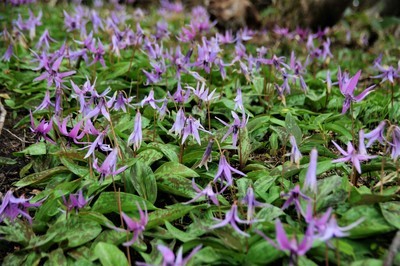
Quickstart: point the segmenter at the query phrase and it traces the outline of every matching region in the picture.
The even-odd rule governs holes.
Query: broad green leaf
[[[157,194],[157,185],[155,176],[151,168],[140,160],[138,160],[131,168],[130,172],[130,176],[125,175],[126,180],[127,182],[126,186],[133,186],[137,193],[146,200],[152,203],[156,202]]]
[[[261,239],[261,240],[254,244],[250,246],[246,257],[248,261],[252,263],[252,264],[261,265],[266,265],[275,261],[283,257],[285,254],[274,247],[264,239]]]
[[[143,163],[149,166],[150,166],[155,162],[162,158],[163,156],[164,155],[160,152],[154,149],[146,149],[142,151],[137,155],[137,159],[141,161]]]
[[[176,151],[175,150],[176,146],[168,144],[165,144],[152,142],[148,144],[148,147],[151,147],[160,151],[171,161],[174,162],[178,162],[178,156]]]
[[[341,135],[345,136],[348,140],[352,140],[352,136],[351,132],[340,124],[339,123],[341,122],[334,122],[336,123],[332,123],[324,124],[325,129],[327,130],[331,130],[340,135]]]
[[[295,119],[291,114],[292,113],[288,112],[285,119],[285,127],[286,129],[288,134],[293,135],[296,140],[297,145],[301,145],[300,144],[302,140],[302,132]]]
[[[47,153],[46,148],[46,144],[43,142],[39,142],[34,144],[33,144],[21,151],[13,153],[15,154],[13,155],[30,155],[32,156],[43,155]]]
[[[398,202],[386,202],[384,203],[379,203],[380,208],[382,212],[383,216],[388,223],[394,226],[399,230],[400,230],[400,203]]]
[[[118,203],[119,201],[121,204],[121,210],[125,212],[129,212],[130,213],[138,211],[137,202],[143,210],[144,206],[147,210],[156,210],[157,208],[150,202],[145,200],[141,197],[132,194],[121,192],[102,192],[92,207],[92,211],[104,214],[104,213],[119,212]]]
[[[79,165],[75,163],[71,160],[66,158],[67,157],[60,157],[60,160],[64,166],[66,166],[68,169],[69,170],[76,175],[83,178],[89,175],[89,169],[87,166],[85,167]]]
[[[5,157],[0,156],[0,166],[3,165],[13,165],[17,163],[17,161],[16,160],[11,158]]]
[[[368,237],[373,236],[379,235],[390,232],[396,230],[396,228],[389,224],[384,218],[381,213],[376,206],[362,205],[358,206],[353,207],[343,214],[340,220],[340,225],[345,226],[349,225],[357,221],[361,218],[365,220],[350,231],[350,236],[354,238]]]
[[[197,236],[180,230],[175,227],[170,223],[167,221],[165,221],[165,225],[167,230],[177,239],[183,242],[184,243],[193,240],[197,238]]]
[[[4,259],[2,263],[3,266],[8,266],[23,265],[26,260],[28,256],[28,254],[26,253],[19,253],[13,252],[15,253],[9,253]]]
[[[167,221],[170,222],[183,217],[190,211],[196,208],[198,208],[202,206],[203,205],[192,206],[188,205],[177,204],[168,206],[168,209],[160,209],[150,213],[149,215],[149,219],[148,223],[146,227],[148,229],[164,224],[166,220]]]
[[[241,168],[245,168],[244,167],[246,164],[252,151],[252,149],[249,136],[248,133],[246,126],[245,128],[241,128],[239,131],[239,141],[238,148],[240,164]]]
[[[67,246],[71,248],[80,246],[94,239],[101,233],[102,229],[100,225],[96,222],[89,220],[81,219],[77,216],[69,216],[67,220],[63,220],[55,223],[49,228],[47,233],[50,234],[54,232],[56,233],[56,237],[52,240],[59,243],[66,240],[68,241]]]
[[[155,175],[158,177],[162,177],[163,175],[170,174],[175,174],[184,177],[188,177],[192,178],[195,177],[199,177],[199,175],[193,170],[189,168],[182,164],[175,162],[167,162],[162,165],[155,171]]]
[[[31,174],[13,184],[16,186],[19,187],[24,187],[26,186],[35,184],[46,181],[54,175],[65,172],[69,172],[67,168],[63,166],[59,166],[48,170],[45,170],[41,172]]]
[[[64,254],[63,249],[59,248],[54,250],[49,254],[49,259],[48,261],[49,265],[53,265],[62,266],[67,265],[67,260]]]
[[[184,177],[171,173],[169,174],[165,174],[161,176],[156,175],[157,183],[159,190],[175,195],[182,196],[188,198],[193,198],[196,194],[192,186],[192,181]]]
[[[26,246],[30,241],[33,236],[34,238],[34,233],[32,228],[29,224],[17,219],[13,223],[9,222],[6,219],[6,225],[0,226],[0,235],[2,235],[2,238],[10,242],[18,243],[24,246]]]
[[[358,260],[351,263],[350,266],[380,266],[384,265],[384,261],[377,259],[365,259],[361,260]]]
[[[129,264],[127,259],[124,254],[117,246],[110,244],[102,242],[99,242],[94,249],[94,254],[98,257],[100,261],[103,266],[128,266]]]

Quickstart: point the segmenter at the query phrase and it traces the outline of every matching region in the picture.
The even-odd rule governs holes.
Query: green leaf
[[[141,208],[145,208],[148,210],[156,210],[157,208],[150,202],[145,200],[141,197],[132,194],[121,192],[102,192],[92,207],[92,211],[104,214],[104,213],[119,212],[118,206],[118,202],[120,202],[122,211],[131,213],[137,211],[137,202]]]
[[[184,216],[190,211],[196,208],[198,208],[203,205],[191,206],[190,206],[179,204],[174,204],[176,205],[172,205],[168,206],[168,209],[160,209],[150,213],[149,216],[149,220],[147,225],[146,228],[149,229],[165,223],[165,221],[171,222]]]
[[[363,218],[364,220],[363,222],[351,230],[350,233],[351,237],[357,238],[364,237],[368,237],[390,232],[395,230],[395,227],[391,226],[384,218],[378,208],[374,206],[364,205],[355,206],[350,209],[344,213],[340,220],[340,225],[345,226],[357,221],[358,219]]]
[[[294,136],[298,145],[301,143],[302,139],[302,132],[295,119],[291,114],[292,113],[288,112],[285,119],[285,128],[287,129],[287,133]]]
[[[253,264],[264,265],[266,265],[275,261],[283,257],[285,254],[274,247],[269,243],[263,239],[262,239],[256,243],[251,245],[249,249],[247,254],[246,259]]]
[[[355,261],[350,264],[350,266],[380,266],[384,265],[384,262],[382,260],[376,259],[365,259],[361,260]]]
[[[114,245],[102,242],[99,242],[94,249],[94,254],[99,258],[102,265],[105,266],[128,266],[129,264],[127,259],[124,254],[119,248]]]
[[[380,203],[379,205],[382,212],[383,216],[388,223],[394,226],[399,230],[400,230],[400,202],[387,202],[383,203]]]
[[[17,163],[18,162],[14,159],[8,158],[9,157],[4,157],[0,156],[0,165],[13,165]]]
[[[150,166],[155,162],[162,158],[163,156],[164,155],[160,152],[154,149],[148,149],[144,150],[137,155],[137,159],[141,161],[143,163],[149,166]]]
[[[178,158],[177,152],[175,150],[176,146],[168,144],[155,143],[153,142],[148,144],[148,147],[151,147],[161,151],[170,161],[174,162],[178,162],[179,159]]]
[[[24,246],[26,246],[30,241],[33,236],[34,238],[34,233],[32,227],[27,224],[29,223],[26,223],[21,220],[16,219],[13,223],[6,221],[7,226],[0,226],[0,235],[6,240],[10,242],[18,243]]]
[[[127,187],[133,186],[134,188],[140,196],[152,203],[156,202],[157,194],[157,185],[155,176],[151,168],[140,160],[138,160],[132,167],[130,171],[130,178],[125,175],[127,183]]]
[[[178,196],[182,196],[188,198],[193,198],[196,194],[192,186],[192,182],[188,179],[184,177],[171,173],[169,174],[165,174],[161,176],[156,175],[157,183],[158,188],[162,191],[173,194]]]
[[[167,162],[162,165],[155,171],[155,175],[158,177],[162,177],[164,175],[171,174],[175,174],[179,176],[192,178],[195,177],[199,177],[199,175],[193,170],[189,168],[182,164],[175,162]]]
[[[67,240],[68,242],[67,246],[71,248],[80,246],[94,239],[101,233],[102,229],[100,225],[96,222],[89,220],[81,219],[77,216],[72,216],[72,215],[68,217],[68,219],[57,222],[51,226],[48,230],[47,234],[51,234],[55,231],[56,235],[53,241],[59,243],[63,241]]]
[[[167,230],[171,233],[173,237],[183,242],[184,243],[192,240],[197,239],[197,236],[190,233],[185,232],[180,230],[175,227],[170,223],[167,221],[165,221],[165,225]]]
[[[248,159],[251,153],[252,149],[248,132],[246,127],[239,129],[239,153],[240,165],[242,169],[246,164]]]
[[[36,184],[42,182],[43,182],[49,179],[54,175],[65,172],[69,172],[67,168],[63,166],[59,166],[51,169],[29,175],[13,184],[18,187],[24,187],[30,185]]]
[[[47,153],[46,148],[46,144],[43,142],[39,142],[34,144],[33,144],[21,151],[13,153],[15,154],[13,155],[30,155],[32,156],[43,155]]]
[[[352,135],[350,131],[346,128],[339,124],[341,122],[336,122],[334,123],[330,123],[324,124],[325,129],[327,130],[331,130],[336,133],[340,135],[341,135],[345,136],[348,140],[352,140]]]
[[[71,160],[66,158],[67,157],[60,157],[60,160],[62,164],[68,168],[68,170],[69,170],[76,175],[83,178],[89,175],[89,169],[90,168],[81,166],[75,163]]]
[[[67,265],[67,260],[62,249],[61,248],[57,248],[59,249],[56,249],[51,252],[50,251],[48,263],[51,265],[61,265],[59,266]]]

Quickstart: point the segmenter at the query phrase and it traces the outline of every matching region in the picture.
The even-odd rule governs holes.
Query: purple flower
[[[103,45],[99,38],[98,41],[97,48],[94,48],[94,44],[91,51],[93,55],[93,61],[87,66],[90,66],[96,63],[96,62],[100,62],[100,64],[104,67],[106,67],[105,60],[104,61],[105,50]]]
[[[395,161],[400,155],[400,127],[396,126],[393,127],[391,135],[392,135],[392,142],[389,142],[391,154],[391,158]]]
[[[169,131],[170,132],[172,132],[173,131],[175,135],[181,136],[182,134],[182,132],[185,126],[185,123],[186,119],[185,114],[182,108],[180,108],[176,115],[175,121],[172,127]]]
[[[50,93],[48,89],[45,94],[45,96],[41,104],[36,108],[34,112],[38,111],[39,110],[43,110],[49,108],[51,106],[55,107],[54,103],[51,102],[50,97]]]
[[[243,113],[244,109],[242,97],[242,92],[240,88],[237,89],[237,94],[234,100],[235,104],[234,110],[238,109],[242,111]]]
[[[13,54],[13,46],[14,45],[10,44],[7,49],[5,53],[1,58],[2,61],[9,62]]]
[[[127,166],[120,167],[119,169],[116,169],[117,163],[117,152],[118,152],[116,148],[114,148],[106,158],[101,166],[98,165],[98,158],[95,158],[93,164],[93,168],[101,175],[101,179],[110,175],[114,176],[119,174],[127,169]]]
[[[378,156],[372,156],[368,155],[361,150],[357,152],[351,142],[348,142],[347,147],[347,151],[345,151],[334,141],[332,141],[333,143],[340,152],[344,157],[337,159],[333,160],[332,163],[345,162],[351,162],[359,174],[361,174],[361,166],[360,162],[362,161],[366,161],[370,159],[376,158]],[[360,138],[360,143],[364,141],[365,140]],[[360,146],[364,145],[363,142]]]
[[[36,127],[34,121],[33,117],[32,112],[30,112],[30,116],[31,126],[30,128],[32,132],[36,134],[37,136],[42,137],[46,140],[53,144],[55,144],[55,142],[50,138],[46,135],[52,130],[52,127],[53,123],[51,119],[50,122],[47,122],[43,119],[41,120],[37,126]]]
[[[199,245],[193,249],[187,257],[183,258],[183,247],[181,246],[178,250],[176,257],[172,250],[167,247],[163,245],[157,245],[157,248],[161,253],[163,257],[163,261],[161,265],[162,266],[182,266],[187,265],[187,264],[194,255],[201,249],[202,245]],[[141,264],[136,264],[139,265],[143,265]]]
[[[214,192],[212,188],[211,182],[202,190],[197,186],[193,178],[192,180],[192,186],[195,191],[198,192],[196,196],[191,200],[187,202],[183,203],[184,204],[189,204],[194,202],[198,200],[200,197],[205,196],[206,200],[211,200],[215,205],[219,206],[219,202],[217,198],[218,193]]]
[[[232,172],[243,176],[247,176],[245,174],[229,165],[229,164],[226,159],[226,157],[222,154],[221,153],[219,163],[218,170],[214,178],[213,182],[216,182],[219,178],[221,182],[222,185],[225,180],[227,182],[226,186],[223,188],[221,192],[225,190],[228,186],[232,186],[233,184]]]
[[[77,192],[79,193],[71,194],[69,196],[68,202],[66,199],[63,194],[63,197],[62,195],[64,205],[66,206],[67,210],[67,212],[69,212],[74,209],[77,211],[87,205],[87,204],[93,197],[88,198],[90,199],[85,199],[84,195],[83,197],[83,192],[84,191],[80,190]]]
[[[233,111],[231,111],[231,113],[234,119],[233,123],[230,125],[223,121],[217,117],[215,118],[218,120],[226,126],[229,127],[227,132],[220,141],[224,141],[228,136],[232,134],[232,144],[235,148],[238,140],[239,130],[246,127],[249,117],[246,118],[246,115],[243,111],[242,116],[242,120],[240,120],[239,116]]]
[[[313,209],[312,204],[308,204],[305,219],[308,224],[313,224],[316,234],[314,238],[318,239],[323,242],[329,241],[331,239],[335,237],[344,237],[349,235],[348,231],[357,226],[365,220],[364,218],[361,218],[355,222],[347,226],[343,227],[339,227],[336,219],[334,215],[332,215],[332,210],[330,207],[322,216],[318,217],[313,216]]]
[[[339,67],[338,76],[338,82],[341,93],[345,96],[345,100],[344,101],[342,110],[342,114],[345,114],[350,107],[352,101],[353,102],[359,102],[363,100],[369,93],[371,93],[375,86],[376,85],[373,85],[364,90],[362,93],[357,96],[354,96],[354,91],[357,85],[359,78],[361,74],[361,70],[359,70],[356,74],[356,75],[351,78],[348,78],[348,76],[346,72],[343,76]]]
[[[142,140],[142,130],[141,115],[140,111],[137,111],[135,118],[134,129],[128,139],[128,145],[129,145],[133,144],[133,148],[135,152],[136,151],[140,148]]]
[[[148,222],[148,214],[146,209],[143,211],[138,203],[137,202],[137,207],[140,217],[138,221],[135,220],[129,217],[128,215],[123,212],[121,214],[127,227],[127,230],[123,229],[112,226],[109,226],[113,229],[120,232],[133,232],[133,236],[131,240],[122,244],[125,246],[130,246],[135,243],[138,239],[143,237],[143,233],[145,229]]]
[[[308,168],[303,186],[303,190],[307,190],[308,189],[312,191],[315,195],[317,192],[317,178],[316,174],[317,166],[317,162],[318,152],[316,148],[313,148],[311,151],[310,156],[310,160]]]
[[[201,161],[198,165],[197,167],[200,167],[205,166],[205,167],[208,172],[208,162],[211,162],[212,160],[211,154],[212,152],[212,147],[215,139],[211,138],[210,139],[207,146],[205,151],[202,157]]]
[[[201,145],[201,141],[200,139],[199,132],[197,131],[201,130],[205,132],[207,132],[200,123],[199,120],[197,120],[190,115],[187,119],[186,118],[184,129],[183,127],[182,144],[183,144],[189,135],[192,135],[193,139],[195,139],[199,145]]]
[[[271,206],[270,204],[258,202],[255,198],[254,191],[252,187],[250,185],[247,190],[247,192],[245,196],[241,201],[241,203],[246,205],[247,207],[247,221],[250,222],[253,218],[255,210],[255,207],[266,207]]]
[[[89,146],[89,149],[84,158],[84,159],[88,158],[92,153],[93,155],[96,148],[98,148],[104,152],[114,150],[107,144],[103,144],[104,137],[106,137],[108,133],[108,128],[99,133],[97,131],[93,126],[91,120],[86,120],[86,126],[88,130],[84,130],[85,133],[93,135],[93,132],[98,134],[96,138],[90,145],[83,148],[82,149],[88,148]]]
[[[135,97],[125,97],[124,91],[119,91],[117,96],[116,101],[114,105],[113,110],[117,111],[121,109],[126,113],[127,111],[126,107],[131,107],[130,103],[133,99]],[[115,97],[115,94],[114,95]]]
[[[52,42],[57,42],[57,41],[50,37],[50,35],[47,29],[43,32],[43,33],[39,39],[39,40],[35,47],[38,51],[39,50],[43,48],[44,45],[46,49],[49,49],[50,45],[49,43]]]
[[[7,218],[12,222],[20,215],[24,217],[32,224],[32,217],[29,215],[28,208],[33,207],[37,207],[41,205],[43,201],[38,202],[34,203],[30,203],[31,198],[26,199],[23,195],[19,198],[14,197],[13,192],[9,189],[2,199],[2,202],[0,206],[0,223]]]
[[[303,211],[301,207],[300,200],[301,198],[305,200],[310,201],[311,199],[307,196],[301,192],[299,184],[298,186],[297,184],[294,188],[287,193],[282,195],[284,197],[288,197],[288,198],[284,204],[283,203],[282,210],[288,208],[293,202],[298,213],[303,215]]]
[[[235,201],[227,213],[226,212],[225,219],[214,225],[209,228],[212,229],[223,227],[229,224],[230,224],[235,231],[240,234],[247,237],[250,237],[250,235],[241,230],[238,226],[237,223],[245,224],[249,224],[255,221],[250,222],[245,220],[240,219],[238,213],[238,207],[236,203]]]
[[[214,92],[215,94],[216,89],[209,93],[209,88],[206,88],[206,84],[204,83],[201,84],[201,86],[200,86],[200,82],[198,82],[195,90],[193,87],[187,86],[186,88],[190,89],[192,90],[194,95],[201,101],[205,102],[206,103],[210,102],[213,98]]]
[[[298,149],[295,137],[292,135],[290,135],[289,140],[291,144],[292,148],[291,147],[290,160],[291,162],[297,164],[295,165],[299,166],[302,155],[299,149]]]
[[[294,265],[296,257],[304,255],[307,251],[311,249],[313,242],[314,238],[313,237],[314,227],[313,223],[309,224],[306,232],[302,241],[300,243],[297,239],[295,235],[289,240],[283,227],[281,222],[278,218],[275,223],[276,233],[276,243],[266,236],[261,232],[257,230],[256,232],[260,235],[273,246],[278,249],[282,251],[290,251],[290,257],[291,265]]]
[[[154,90],[152,89],[147,97],[144,98],[141,102],[141,107],[144,107],[144,105],[149,104],[153,109],[157,109],[156,101],[157,102],[159,102],[159,100],[155,100],[154,95]]]
[[[373,78],[377,78],[382,79],[380,83],[382,83],[386,81],[387,79],[392,84],[394,84],[394,79],[398,78],[400,77],[399,72],[400,71],[396,69],[392,66],[381,66],[380,64],[376,64],[376,66],[381,73],[381,74],[371,77]]]
[[[367,148],[371,146],[377,139],[379,143],[384,144],[385,137],[384,136],[384,130],[387,122],[383,121],[378,125],[378,127],[368,133],[363,136],[367,139],[368,139],[368,142],[366,146]]]
[[[78,143],[78,140],[82,139],[84,135],[84,131],[79,134],[79,130],[80,132],[83,121],[84,120],[82,120],[75,124],[75,125],[69,133],[67,129],[67,124],[69,120],[70,122],[70,118],[69,116],[64,119],[60,127],[60,122],[59,125],[59,129],[61,134],[71,139],[76,143]]]
[[[60,88],[62,83],[66,81],[62,79],[68,76],[72,75],[76,73],[76,71],[71,71],[60,73],[59,74],[59,70],[63,57],[61,56],[54,62],[51,68],[49,66],[45,66],[46,71],[32,81],[40,81],[46,79],[47,79],[48,84],[49,88],[53,83],[55,83],[57,88]]]

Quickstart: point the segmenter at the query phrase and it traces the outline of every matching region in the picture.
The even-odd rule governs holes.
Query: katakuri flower
[[[303,191],[305,191],[309,189],[311,191],[315,194],[317,193],[317,178],[316,174],[317,166],[317,162],[318,152],[316,148],[312,148],[310,155],[310,160],[308,168],[303,186]]]
[[[341,92],[345,98],[344,103],[343,102],[342,114],[345,114],[350,107],[351,103],[354,102],[359,102],[363,100],[366,96],[372,92],[376,85],[373,85],[364,90],[364,91],[357,96],[354,96],[354,91],[356,87],[361,74],[361,70],[358,71],[352,78],[348,78],[348,77],[347,73],[343,74],[343,76],[339,67],[338,76],[338,81],[339,87]]]
[[[136,151],[140,148],[143,137],[142,136],[142,131],[141,114],[139,110],[138,110],[135,117],[134,129],[128,139],[128,145],[129,145],[133,144],[133,148],[135,152]]]
[[[236,202],[234,202],[229,211],[225,214],[225,218],[218,223],[210,227],[210,229],[213,229],[223,227],[229,224],[230,224],[235,231],[240,234],[247,237],[251,236],[247,233],[243,231],[238,227],[237,223],[244,224],[250,224],[255,221],[250,221],[242,220],[239,216],[238,211],[238,207]],[[218,220],[220,219],[215,219]]]
[[[217,195],[219,195],[219,193],[213,191],[212,184],[211,182],[202,190],[197,186],[193,178],[192,181],[192,185],[193,189],[197,192],[196,196],[191,200],[187,202],[183,203],[184,204],[189,204],[194,202],[198,200],[200,197],[205,196],[205,197],[207,201],[211,200],[215,205],[219,206],[219,202],[217,198]]]
[[[29,215],[28,208],[33,207],[37,207],[41,205],[44,200],[34,203],[30,203],[31,198],[26,198],[23,196],[17,198],[13,195],[13,191],[9,190],[2,198],[2,202],[0,206],[0,224],[3,220],[7,219],[13,222],[20,214],[28,220],[31,225],[32,221],[32,217]]]
[[[237,174],[239,175],[246,176],[244,173],[230,166],[226,159],[225,155],[221,154],[219,163],[218,170],[214,178],[213,182],[216,182],[219,178],[220,180],[222,185],[224,181],[227,183],[225,187],[221,190],[221,192],[225,190],[228,186],[232,186],[233,184],[232,172]]]

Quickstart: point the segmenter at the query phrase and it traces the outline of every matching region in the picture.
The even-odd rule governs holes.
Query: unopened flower
[[[308,189],[312,191],[315,195],[317,192],[317,176],[316,178],[317,162],[318,153],[317,149],[313,148],[311,151],[310,156],[310,160],[303,187],[303,190],[307,190]]]
[[[292,135],[290,135],[289,140],[291,144],[292,148],[291,147],[290,160],[291,162],[297,164],[295,165],[299,166],[302,155],[299,149],[298,149],[295,137]]]
[[[141,119],[141,115],[140,111],[137,111],[135,118],[134,129],[128,139],[128,145],[134,144],[133,145],[134,151],[136,151],[140,148],[142,140],[142,130]]]

